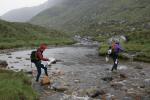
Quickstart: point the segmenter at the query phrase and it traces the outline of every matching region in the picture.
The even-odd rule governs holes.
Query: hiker
[[[118,62],[118,55],[122,50],[123,52],[123,50],[120,45],[119,42],[113,42],[111,46],[111,53],[109,54],[112,58],[113,59],[113,63],[114,63],[112,68],[111,71],[116,70],[117,70]],[[109,48],[110,48],[110,47],[109,46]]]
[[[35,58],[31,57],[31,60],[32,58],[31,63],[32,61],[35,65],[37,69],[38,74],[37,72],[36,82],[40,81],[39,80],[39,78],[41,74],[41,68],[44,69],[46,77],[47,75],[48,77],[47,69],[48,68],[44,66],[41,62],[42,61],[49,61],[49,59],[43,57],[43,53],[45,50],[46,48],[47,50],[47,45],[45,44],[41,44],[39,48],[38,47],[37,51],[33,51],[36,53],[34,54],[31,53],[31,56],[34,55],[35,55]]]

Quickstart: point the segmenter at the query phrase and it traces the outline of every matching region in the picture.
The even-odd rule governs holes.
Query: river
[[[150,64],[141,62],[123,61],[119,61],[118,71],[113,73],[110,70],[112,66],[112,61],[110,60],[107,64],[104,57],[102,57],[98,56],[98,53],[97,48],[99,47],[93,46],[70,46],[66,47],[53,47],[48,49],[44,52],[44,56],[50,58],[48,57],[53,57],[62,61],[55,64],[48,68],[49,74],[49,75],[53,77],[51,72],[58,70],[64,73],[61,75],[55,76],[57,79],[63,81],[63,83],[67,84],[68,89],[66,91],[62,92],[57,92],[51,89],[50,86],[46,87],[40,86],[40,84],[34,82],[36,80],[33,78],[33,86],[41,95],[41,100],[93,100],[86,97],[88,92],[89,96],[95,93],[90,91],[104,91],[104,93],[96,97],[96,99],[101,100],[103,100],[102,98],[106,98],[105,100],[150,100],[150,94],[149,96],[150,90]],[[12,52],[5,54],[0,54],[0,59],[3,60],[7,60],[9,68],[10,69],[16,71],[18,71],[23,70],[28,72],[29,71],[36,70],[34,66],[34,64],[33,63],[31,68],[31,63],[29,59],[30,58],[30,54],[32,50],[22,50],[20,51]],[[43,62],[44,65],[47,62]],[[109,78],[113,78],[110,81]],[[140,98],[141,99],[136,99],[136,98]]]

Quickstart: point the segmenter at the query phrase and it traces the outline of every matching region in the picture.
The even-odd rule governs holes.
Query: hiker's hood
[[[47,45],[43,44],[41,44],[40,47],[41,50],[43,50],[47,49]]]

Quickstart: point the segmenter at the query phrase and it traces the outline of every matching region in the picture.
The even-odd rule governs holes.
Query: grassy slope
[[[21,72],[16,73],[11,71],[1,70],[0,71],[0,81],[1,79],[0,84],[0,99],[3,100],[36,100],[38,98],[38,94],[32,89],[31,85],[31,81],[30,81],[31,79],[26,76],[26,75]]]
[[[84,28],[85,27],[92,23],[97,23],[102,21],[113,20],[126,20],[132,22],[143,19],[149,19],[150,13],[149,11],[150,7],[150,1],[148,0],[105,0],[70,0],[60,5],[46,10],[42,12],[35,17],[31,20],[32,23],[41,25],[46,26],[72,31],[77,31]]]
[[[37,46],[41,43],[45,43],[53,45],[60,45],[73,43],[73,42],[68,36],[66,33],[54,30],[51,29],[51,30],[38,26],[33,25],[25,23],[12,23],[0,20],[0,49],[12,48],[17,47],[36,46]]]

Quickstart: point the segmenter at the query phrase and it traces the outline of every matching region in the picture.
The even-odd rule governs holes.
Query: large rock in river
[[[8,64],[6,61],[0,60],[0,68],[7,68]]]

